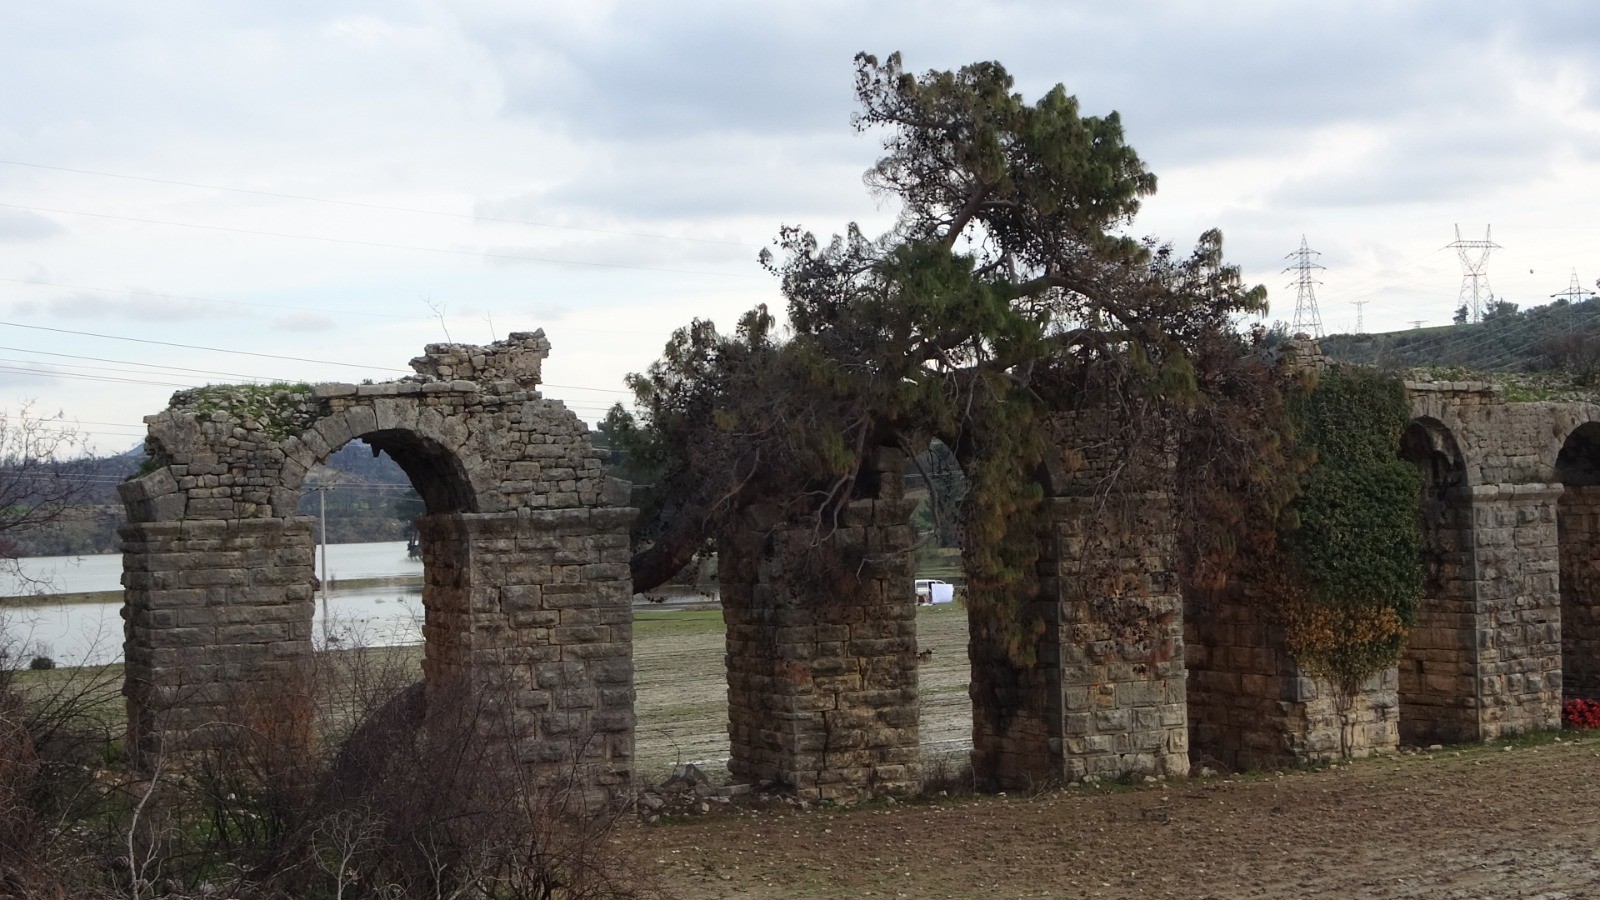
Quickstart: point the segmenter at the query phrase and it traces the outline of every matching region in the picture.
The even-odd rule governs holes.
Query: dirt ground
[[[1600,735],[1568,735],[1505,746],[1476,746],[1386,757],[1315,771],[1179,780],[1135,787],[1069,788],[1030,796],[958,797],[841,809],[739,809],[652,825],[628,825],[618,837],[668,896],[685,898],[980,897],[1122,898],[1429,898],[1433,900],[1600,898]],[[665,619],[655,635],[645,627],[637,644],[640,780],[661,780],[678,762],[695,761],[716,778],[728,753],[721,630]],[[935,608],[919,614],[919,645],[936,651],[922,670],[924,756],[963,758],[971,721],[966,688],[965,615],[959,608]]]
[[[1577,741],[1569,735],[1564,741],[1507,749],[1491,746],[1375,759],[1313,772],[1180,780],[1128,789],[1069,788],[1030,796],[967,797],[839,810],[748,810],[625,830],[644,869],[657,873],[667,895],[684,898],[797,897],[1303,898],[1600,898],[1600,735]]]

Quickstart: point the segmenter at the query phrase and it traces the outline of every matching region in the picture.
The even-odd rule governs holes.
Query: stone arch
[[[360,441],[368,445],[374,454],[385,452],[401,468],[423,499],[429,514],[481,511],[478,497],[490,489],[486,485],[474,483],[473,474],[493,471],[471,448],[460,443],[448,444],[438,436],[423,432],[414,424],[396,424],[391,427],[354,432],[347,413],[317,424],[314,443],[305,435],[289,443],[286,449],[285,477],[274,502],[274,513],[291,516],[298,505],[297,497],[305,478],[312,468],[352,441]],[[312,447],[327,447],[323,452],[316,452]],[[295,506],[286,505],[291,497],[295,498]]]
[[[311,608],[314,579],[310,519],[297,515],[299,489],[311,467],[353,439],[391,453],[423,496],[428,510],[418,521],[427,570],[424,592],[428,714],[449,713],[441,695],[492,689],[509,693],[499,705],[515,723],[496,722],[499,732],[537,743],[516,752],[578,779],[584,795],[625,791],[632,774],[633,738],[628,488],[605,476],[582,423],[561,405],[538,394],[539,368],[550,346],[540,331],[482,347],[436,343],[411,363],[418,375],[384,384],[216,386],[177,393],[167,411],[147,418],[153,469],[121,487],[130,522],[124,531],[126,694],[132,747],[141,755],[209,747],[227,732],[206,723],[250,725],[253,715],[293,720],[310,710],[303,675],[311,653]]]
[[[1562,692],[1564,699],[1600,697],[1600,421],[1586,421],[1573,428],[1560,446],[1554,465],[1554,478],[1562,487],[1557,510],[1559,553],[1560,625]]]
[[[1477,629],[1475,611],[1475,570],[1472,498],[1465,462],[1453,431],[1437,418],[1423,414],[1410,421],[1402,433],[1398,456],[1416,465],[1424,478],[1417,509],[1423,537],[1424,592],[1402,650],[1398,674],[1401,742],[1414,745],[1471,740],[1478,738]]]

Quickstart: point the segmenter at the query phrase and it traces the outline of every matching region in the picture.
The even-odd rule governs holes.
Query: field
[[[641,612],[635,618],[635,656],[638,774],[646,782],[664,779],[678,763],[693,762],[713,776],[725,775],[727,706],[723,636],[720,610]],[[970,745],[970,702],[967,697],[966,612],[956,604],[918,609],[919,647],[935,651],[919,672],[922,701],[922,737],[925,754],[964,752]]]
[[[685,898],[980,897],[1127,898],[1435,898],[1445,900],[1600,898],[1600,734],[1565,733],[1510,743],[1401,754],[1313,771],[1188,779],[1137,787],[1071,788],[1027,796],[983,797],[960,794],[918,802],[802,811],[778,804],[632,828],[624,836],[645,868],[657,872],[668,895]],[[720,615],[710,612],[640,614],[636,628],[639,775],[646,784],[660,778],[678,761],[695,761],[718,775],[727,752]],[[918,614],[919,646],[936,652],[920,670],[925,758],[944,756],[957,768],[969,743],[965,613],[957,607],[923,607]]]

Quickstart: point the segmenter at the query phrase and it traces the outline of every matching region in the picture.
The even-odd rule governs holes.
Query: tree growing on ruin
[[[1207,231],[1190,253],[1125,233],[1156,179],[1126,141],[1119,115],[1088,116],[1060,85],[1027,103],[999,62],[976,63],[956,71],[906,72],[899,57],[856,56],[857,129],[883,133],[885,153],[866,175],[868,188],[901,204],[892,230],[872,238],[853,225],[825,242],[801,227],[785,226],[762,261],[780,281],[789,331],[780,335],[775,316],[763,306],[747,313],[729,335],[700,320],[676,332],[661,360],[630,380],[643,414],[641,423],[613,422],[623,448],[657,472],[646,506],[655,511],[638,535],[649,544],[633,561],[636,590],[658,584],[684,563],[726,513],[762,499],[801,505],[824,521],[860,490],[863,464],[873,447],[898,444],[913,451],[934,435],[954,449],[972,486],[966,502],[969,576],[1002,592],[1031,565],[1032,541],[1013,540],[1038,497],[1039,417],[1084,403],[1116,407],[1110,419],[1136,431],[1152,423],[1166,405],[1190,403],[1197,387],[1188,347],[1202,335],[1227,328],[1230,314],[1262,308],[1265,290],[1243,286],[1237,269],[1223,262],[1221,234]]]

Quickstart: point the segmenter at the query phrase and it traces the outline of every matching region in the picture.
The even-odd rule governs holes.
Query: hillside
[[[1421,367],[1460,367],[1480,371],[1508,372],[1565,371],[1583,383],[1600,374],[1600,300],[1571,304],[1564,301],[1520,311],[1510,304],[1503,304],[1500,312],[1479,323],[1414,329],[1378,334],[1346,334],[1325,336],[1320,342],[1323,352],[1335,360],[1398,369]]]
[[[412,518],[423,511],[422,503],[405,474],[386,454],[374,457],[366,444],[352,443],[333,454],[324,465],[316,467],[306,479],[299,507],[300,515],[319,515],[318,487],[326,487],[326,507],[330,543],[405,540]],[[49,526],[8,535],[17,556],[58,556],[117,552],[121,544],[116,530],[126,521],[116,486],[135,473],[146,459],[141,447],[118,455],[74,460],[64,466],[65,476],[83,485],[82,501]]]

